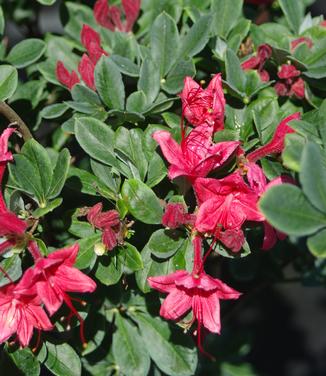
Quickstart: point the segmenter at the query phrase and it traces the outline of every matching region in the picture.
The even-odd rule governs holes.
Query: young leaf
[[[1,65],[0,68],[0,101],[3,101],[11,97],[14,93],[17,87],[18,81],[18,75],[17,70],[13,67],[9,65]]]
[[[44,54],[46,47],[45,42],[39,39],[32,38],[26,39],[15,45],[9,53],[7,57],[7,61],[13,65],[18,68],[23,68],[35,62]]]

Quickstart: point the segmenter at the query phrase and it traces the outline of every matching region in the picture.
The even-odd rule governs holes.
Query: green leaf
[[[242,12],[243,0],[231,0],[233,1],[225,0],[212,0],[212,10],[214,13],[214,18],[212,23],[212,27],[214,34],[219,36],[225,38],[227,37],[230,31],[236,24]]]
[[[123,127],[121,127],[116,131],[115,138],[115,148],[123,153],[133,164],[137,168],[138,172],[134,177],[139,178],[143,181],[145,178],[147,170],[147,163],[146,158],[143,152],[143,132],[139,129],[131,129],[130,131]],[[126,164],[132,169],[128,160],[126,160]]]
[[[145,110],[146,106],[147,99],[145,93],[142,91],[138,91],[131,93],[127,99],[126,103],[126,107],[127,111],[132,112],[136,112],[141,113]]]
[[[59,154],[53,173],[51,184],[47,197],[50,199],[52,199],[56,197],[60,194],[66,180],[68,174],[70,162],[71,157],[68,149],[63,149]]]
[[[314,256],[320,258],[326,258],[326,229],[325,229],[308,238],[307,244],[309,249]]]
[[[61,205],[63,201],[63,199],[61,198],[56,198],[56,199],[52,201],[47,203],[45,207],[39,208],[34,211],[33,212],[33,217],[38,218],[42,217],[51,212]]]
[[[305,143],[305,139],[297,134],[290,134],[286,136],[285,141],[285,148],[282,154],[283,162],[284,166],[291,169],[296,172],[300,172],[300,167],[302,151],[303,151]]]
[[[158,259],[153,256],[150,249],[146,245],[141,253],[142,258],[144,266],[142,270],[137,271],[135,275],[136,279],[137,285],[142,292],[147,293],[151,291],[151,289],[148,284],[147,279],[148,277],[153,276],[166,275],[171,273],[175,271],[176,269],[173,258],[166,260],[162,259]]]
[[[112,344],[114,357],[122,373],[127,376],[146,376],[148,373],[150,365],[150,358],[142,339],[136,327],[128,321],[130,320],[124,319],[118,312],[115,317],[115,323],[117,327],[117,331],[113,335],[113,340]]]
[[[120,247],[119,255],[118,256],[120,259],[121,264],[126,267],[132,271],[137,271],[142,269],[143,267],[143,263],[141,255],[138,251],[137,248],[130,244],[126,242],[127,243],[124,243],[122,247]]]
[[[326,215],[324,215],[313,207],[306,198],[301,190],[296,186],[289,184],[284,184],[272,187],[265,193],[263,195],[259,203],[259,206],[262,212],[270,223],[277,229],[290,235],[302,236],[311,234],[326,226]]]
[[[80,358],[71,346],[65,343],[57,345],[55,345],[47,341],[46,344],[48,354],[44,364],[54,375],[59,376],[81,376],[81,365]]]
[[[5,21],[2,7],[0,5],[0,34],[3,35],[5,27]]]
[[[74,266],[79,269],[86,269],[92,266],[94,263],[97,257],[94,248],[96,244],[101,242],[101,234],[95,234],[88,237],[82,239],[78,241],[79,247],[79,251],[77,257],[76,262]]]
[[[300,26],[303,20],[304,16],[304,5],[302,1],[294,0],[279,0],[279,3],[282,10],[286,18],[288,23],[291,28],[295,33],[299,33]]]
[[[54,4],[56,0],[37,0],[40,4],[44,5],[49,6]]]
[[[32,38],[26,39],[20,42],[13,47],[9,53],[7,57],[7,61],[13,65],[18,68],[22,68],[30,65],[35,62],[44,54],[46,47],[45,42],[39,39]]]
[[[5,285],[11,282],[11,281],[15,281],[14,282],[20,278],[22,274],[21,261],[21,260],[18,254],[13,254],[12,256],[1,261],[0,265],[1,269],[5,271],[6,273],[10,278],[10,280],[5,276],[7,275],[2,275],[0,281],[0,287]]]
[[[95,71],[95,85],[98,92],[101,98],[106,105],[111,109],[124,109],[125,93],[124,83],[123,83],[121,74],[115,63],[108,57],[102,56],[96,66]]]
[[[150,34],[150,38],[151,54],[153,59],[160,69],[160,78],[164,77],[169,71],[172,66],[173,66],[177,56],[175,52],[178,48],[179,44],[179,35],[176,23],[172,17],[167,14],[168,13],[163,12],[156,18],[151,29]]]
[[[209,25],[211,24],[212,20],[211,16],[206,15],[198,19],[191,28],[188,32],[182,39],[180,43],[180,48],[178,54],[178,59],[184,57],[192,57],[197,54],[202,50],[203,50],[207,43],[209,39],[210,29]]]
[[[97,160],[109,165],[114,166],[116,165],[116,162],[113,149],[113,144],[115,135],[108,125],[96,119],[93,119],[89,117],[82,117],[75,120],[75,132],[77,140],[80,145],[88,155]]]
[[[158,318],[153,318],[147,315],[139,313],[136,313],[132,315],[136,319],[140,329],[140,332],[146,347],[151,357],[159,368],[165,373],[169,375],[188,376],[194,375],[197,365],[197,352],[190,337],[185,336],[176,330],[172,331],[167,322],[165,322]],[[171,336],[179,339],[176,341],[171,341]]]
[[[322,212],[326,213],[326,175],[325,166],[322,159],[321,149],[315,143],[309,142],[305,147],[303,151],[301,162],[300,180],[302,187],[304,193],[312,204]]]
[[[99,261],[95,274],[96,278],[103,284],[107,286],[113,285],[117,283],[120,279],[123,273],[123,268],[119,258],[116,255],[117,251],[116,249],[112,251],[107,255],[102,256]]]
[[[25,143],[21,151],[24,156],[28,158],[35,167],[38,172],[38,176],[40,177],[42,192],[44,199],[46,198],[51,186],[53,172],[51,162],[48,154],[46,150],[43,146],[33,139],[31,139]]]
[[[179,60],[175,65],[170,71],[167,76],[165,80],[162,81],[162,88],[170,94],[176,94],[182,91],[184,83],[184,78],[187,76],[194,76],[196,72],[195,67],[193,60],[189,58],[184,60]]]
[[[157,257],[165,259],[170,257],[174,255],[184,244],[185,240],[180,232],[163,229],[160,229],[153,233],[150,238],[146,246],[150,249],[151,253]]]
[[[147,99],[147,104],[149,105],[153,103],[157,97],[160,90],[160,72],[153,60],[148,58],[143,61],[141,66],[140,73],[140,77],[137,86],[138,91],[143,91]]]
[[[6,346],[6,351],[9,357],[10,358],[21,373],[18,373],[28,376],[38,376],[40,373],[40,366],[39,362],[34,355],[32,351],[28,348],[19,349],[15,351],[11,352],[9,348],[7,347]]]
[[[155,194],[147,185],[136,179],[130,179],[125,181],[123,185],[121,193],[130,213],[137,219],[145,223],[150,224],[157,224],[161,223],[163,211],[161,206],[159,200]]]
[[[0,101],[3,101],[11,97],[14,93],[17,87],[18,81],[18,75],[17,70],[13,67],[9,65],[1,65],[0,68]]]
[[[91,160],[91,166],[92,170],[94,173],[109,190],[112,191],[112,195],[113,197],[118,196],[121,181],[120,176],[113,172],[111,167],[102,164],[93,160]]]
[[[240,93],[244,93],[245,89],[246,79],[245,74],[242,69],[238,58],[234,52],[230,49],[227,49],[226,54],[225,62],[227,82],[232,86],[230,87],[237,89]]]
[[[112,61],[116,64],[117,68],[124,74],[131,77],[138,77],[139,75],[139,70],[140,72],[139,66],[134,63],[129,59],[125,57],[117,55],[111,55],[110,57]]]

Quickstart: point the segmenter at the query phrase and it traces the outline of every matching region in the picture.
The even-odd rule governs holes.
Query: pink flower
[[[3,131],[0,137],[0,237],[6,237],[6,240],[0,244],[0,255],[7,251],[9,248],[13,247],[24,239],[24,234],[27,228],[26,223],[17,217],[14,213],[10,212],[7,208],[1,192],[3,175],[7,166],[7,163],[13,160],[12,153],[8,149],[8,141],[10,136],[15,132],[15,128],[8,128]]]
[[[10,284],[0,288],[0,343],[7,341],[12,335],[17,334],[18,340],[21,346],[27,347],[32,337],[34,327],[35,329],[48,331],[54,329],[48,317],[40,305],[41,303],[40,299],[35,295],[30,297],[22,296],[15,291],[15,284]]]
[[[171,229],[175,229],[183,225],[189,225],[193,226],[195,222],[195,215],[193,214],[187,213],[184,204],[180,203],[168,203],[165,208],[165,212],[162,218],[162,224],[166,227],[170,228]]]
[[[305,96],[305,88],[304,79],[300,78],[301,72],[294,67],[293,65],[289,64],[283,64],[278,72],[278,76],[281,80],[277,82],[274,87],[277,95],[282,96],[294,96],[302,100]]]
[[[270,78],[269,73],[265,70],[263,69],[266,61],[271,57],[272,53],[272,48],[267,44],[263,44],[258,47],[256,56],[254,56],[245,61],[241,64],[242,69],[246,71],[246,70],[250,70],[253,69],[257,70],[259,74],[262,81],[264,82],[268,82]]]
[[[265,145],[248,154],[246,158],[250,162],[255,162],[260,159],[270,154],[277,153],[281,153],[284,148],[284,141],[287,134],[295,132],[288,124],[293,120],[300,120],[300,113],[298,112],[287,117],[281,121],[277,128],[271,141]]]
[[[88,25],[84,24],[81,33],[81,41],[83,45],[86,49],[88,53],[89,57],[93,63],[95,65],[102,55],[108,55],[106,51],[102,49],[101,44],[101,38],[99,33],[98,33]]]
[[[221,142],[217,144],[213,144],[212,139],[213,127],[199,126],[189,133],[183,140],[180,145],[174,140],[169,132],[165,131],[158,131],[154,132],[152,137],[159,143],[163,154],[167,160],[171,165],[169,168],[168,175],[170,179],[174,179],[179,176],[186,176],[192,181],[198,177],[205,177],[213,170],[220,167],[229,159],[239,146],[239,142],[234,141],[228,142]]]
[[[116,6],[109,6],[108,0],[97,0],[94,7],[94,16],[98,24],[112,31],[118,30],[124,32],[130,32],[132,29],[139,15],[140,10],[140,6],[141,0],[122,0],[122,5],[125,18],[124,23],[121,19],[121,9]]]
[[[95,91],[96,90],[95,83],[94,74],[95,66],[94,64],[88,56],[89,55],[83,54],[82,58],[78,66],[78,70],[80,74],[82,79],[89,88]]]
[[[205,125],[213,127],[215,132],[224,128],[224,122],[225,100],[222,85],[221,74],[216,74],[212,79],[206,89],[204,89],[190,77],[186,77],[184,81],[184,88],[180,95],[182,102],[183,114],[190,124],[197,126],[201,126]]]
[[[201,250],[201,240],[198,236],[193,241],[195,254],[193,270],[191,274],[184,270],[180,270],[174,273],[165,276],[149,277],[148,280],[149,285],[160,292],[168,294],[161,306],[160,315],[165,318],[171,320],[178,320],[190,310],[194,311],[192,323],[197,319],[198,328],[197,333],[198,337],[198,345],[201,350],[201,327],[203,326],[211,332],[216,333],[220,333],[221,328],[220,315],[220,299],[238,299],[241,293],[224,284],[221,280],[213,278],[205,273],[203,270],[202,260],[200,256]]]
[[[241,248],[244,241],[244,237],[241,228],[245,221],[264,221],[264,217],[259,211],[257,207],[258,196],[244,181],[240,173],[236,172],[222,179],[218,179],[200,178],[195,181],[194,188],[199,205],[195,226],[198,231],[204,234],[207,233],[214,236],[221,241],[225,240],[225,244],[234,252],[238,252]],[[226,235],[223,231],[227,231]],[[230,242],[233,238],[234,242]]]
[[[115,210],[111,210],[104,212],[102,210],[102,203],[98,203],[88,210],[87,219],[93,226],[103,231],[102,236],[102,241],[105,246],[107,250],[111,250],[117,246],[122,236],[120,233],[121,231],[121,224],[120,217],[119,213]]]
[[[70,73],[62,61],[58,61],[56,67],[56,75],[57,79],[61,84],[65,86],[70,90],[72,89],[74,85],[80,82],[79,78],[77,74],[74,70]]]
[[[300,37],[291,41],[291,51],[293,52],[297,47],[299,45],[303,43],[307,45],[310,50],[313,46],[313,42],[310,38],[306,37]]]

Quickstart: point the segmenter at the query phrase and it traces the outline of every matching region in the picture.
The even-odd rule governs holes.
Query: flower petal
[[[192,297],[182,290],[175,288],[169,294],[162,303],[160,311],[160,315],[166,319],[177,320],[187,312],[191,307]]]

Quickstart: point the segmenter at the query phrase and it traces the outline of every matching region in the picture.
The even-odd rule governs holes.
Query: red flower
[[[183,225],[194,225],[195,221],[195,215],[193,214],[187,213],[184,204],[180,203],[168,203],[165,209],[165,212],[162,218],[162,224],[166,227],[167,227],[171,229],[175,229]]]
[[[99,33],[98,33],[88,25],[84,24],[81,33],[81,41],[83,45],[86,49],[90,58],[94,65],[95,65],[102,55],[108,55],[106,51],[102,49],[101,44],[101,38]]]
[[[95,83],[94,74],[95,66],[94,64],[88,56],[89,55],[83,54],[82,58],[78,66],[78,70],[81,76],[81,77],[87,86],[91,89],[95,91],[96,90]]]
[[[186,176],[192,181],[198,177],[204,177],[213,170],[222,166],[231,156],[239,146],[239,142],[234,141],[226,142],[221,142],[217,144],[213,144],[212,139],[213,127],[199,126],[190,132],[188,136],[184,138],[180,145],[174,140],[169,132],[165,131],[158,131],[154,132],[152,137],[158,142],[165,157],[170,164],[168,175],[171,180],[179,176]]]
[[[303,43],[304,43],[311,49],[313,46],[313,42],[310,38],[306,37],[300,37],[296,39],[295,38],[292,42],[291,40],[291,51],[293,52],[297,47],[299,45]]]
[[[205,273],[200,255],[201,249],[201,239],[197,237],[193,240],[195,256],[194,259],[194,265],[192,273],[182,270],[176,272],[165,276],[149,277],[148,282],[151,287],[163,293],[167,293],[168,295],[162,304],[160,311],[160,315],[165,318],[171,320],[178,320],[190,310],[194,311],[192,323],[197,319],[198,327],[197,333],[198,335],[198,345],[201,350],[201,326],[203,326],[211,332],[216,333],[220,333],[221,326],[220,319],[220,299],[238,299],[241,293],[224,284],[221,280],[213,278]]]
[[[302,100],[305,96],[305,90],[304,79],[300,78],[301,72],[294,67],[293,65],[289,64],[283,64],[280,69],[278,73],[278,77],[280,78],[280,81],[276,83],[274,87],[277,95],[282,96],[294,96]]]
[[[105,246],[107,250],[111,250],[118,245],[120,238],[121,223],[119,213],[115,210],[111,210],[106,212],[102,212],[102,203],[98,203],[89,209],[87,216],[87,220],[95,227],[103,231],[102,237],[102,241]]]
[[[94,16],[98,24],[112,31],[118,30],[124,32],[130,32],[132,29],[139,15],[140,10],[140,6],[141,0],[122,0],[122,5],[125,17],[124,23],[121,19],[121,9],[116,6],[109,6],[108,0],[97,0],[94,7]]]
[[[254,56],[245,61],[241,64],[242,69],[246,71],[246,70],[250,70],[253,69],[257,70],[260,77],[263,82],[268,82],[270,78],[269,73],[265,70],[263,68],[265,64],[266,61],[270,58],[272,54],[272,50],[270,46],[267,44],[263,44],[258,47],[256,56]]]
[[[248,154],[246,158],[250,162],[255,162],[260,159],[270,154],[277,153],[281,153],[284,148],[284,139],[287,134],[295,132],[288,124],[293,120],[300,120],[300,112],[291,115],[282,120],[278,126],[271,141],[265,145]]]
[[[186,77],[184,81],[184,88],[180,95],[182,102],[183,114],[190,124],[197,126],[209,125],[213,127],[215,132],[224,128],[224,120],[225,100],[222,85],[221,74],[216,74],[210,82],[206,89],[204,89],[190,77]]]
[[[72,89],[74,85],[80,82],[79,78],[77,74],[74,70],[70,73],[62,61],[58,61],[56,67],[56,76],[59,82],[65,86],[70,90]]]
[[[10,284],[0,288],[0,343],[7,341],[13,334],[17,334],[20,345],[24,347],[28,345],[31,339],[33,332],[34,327],[39,330],[51,330],[53,327],[45,312],[40,305],[41,303],[40,299],[35,295],[30,297],[23,296],[16,292],[14,284]]]
[[[222,179],[218,179],[200,178],[195,181],[194,186],[195,191],[199,205],[195,226],[198,231],[202,233],[207,233],[214,236],[223,242],[226,241],[224,244],[234,252],[238,252],[241,248],[244,242],[244,238],[241,227],[245,221],[264,221],[264,217],[259,211],[257,207],[258,196],[244,181],[240,173],[236,172]],[[228,233],[224,234],[225,230]],[[232,238],[235,241],[231,242]],[[242,239],[240,243],[239,239]]]

